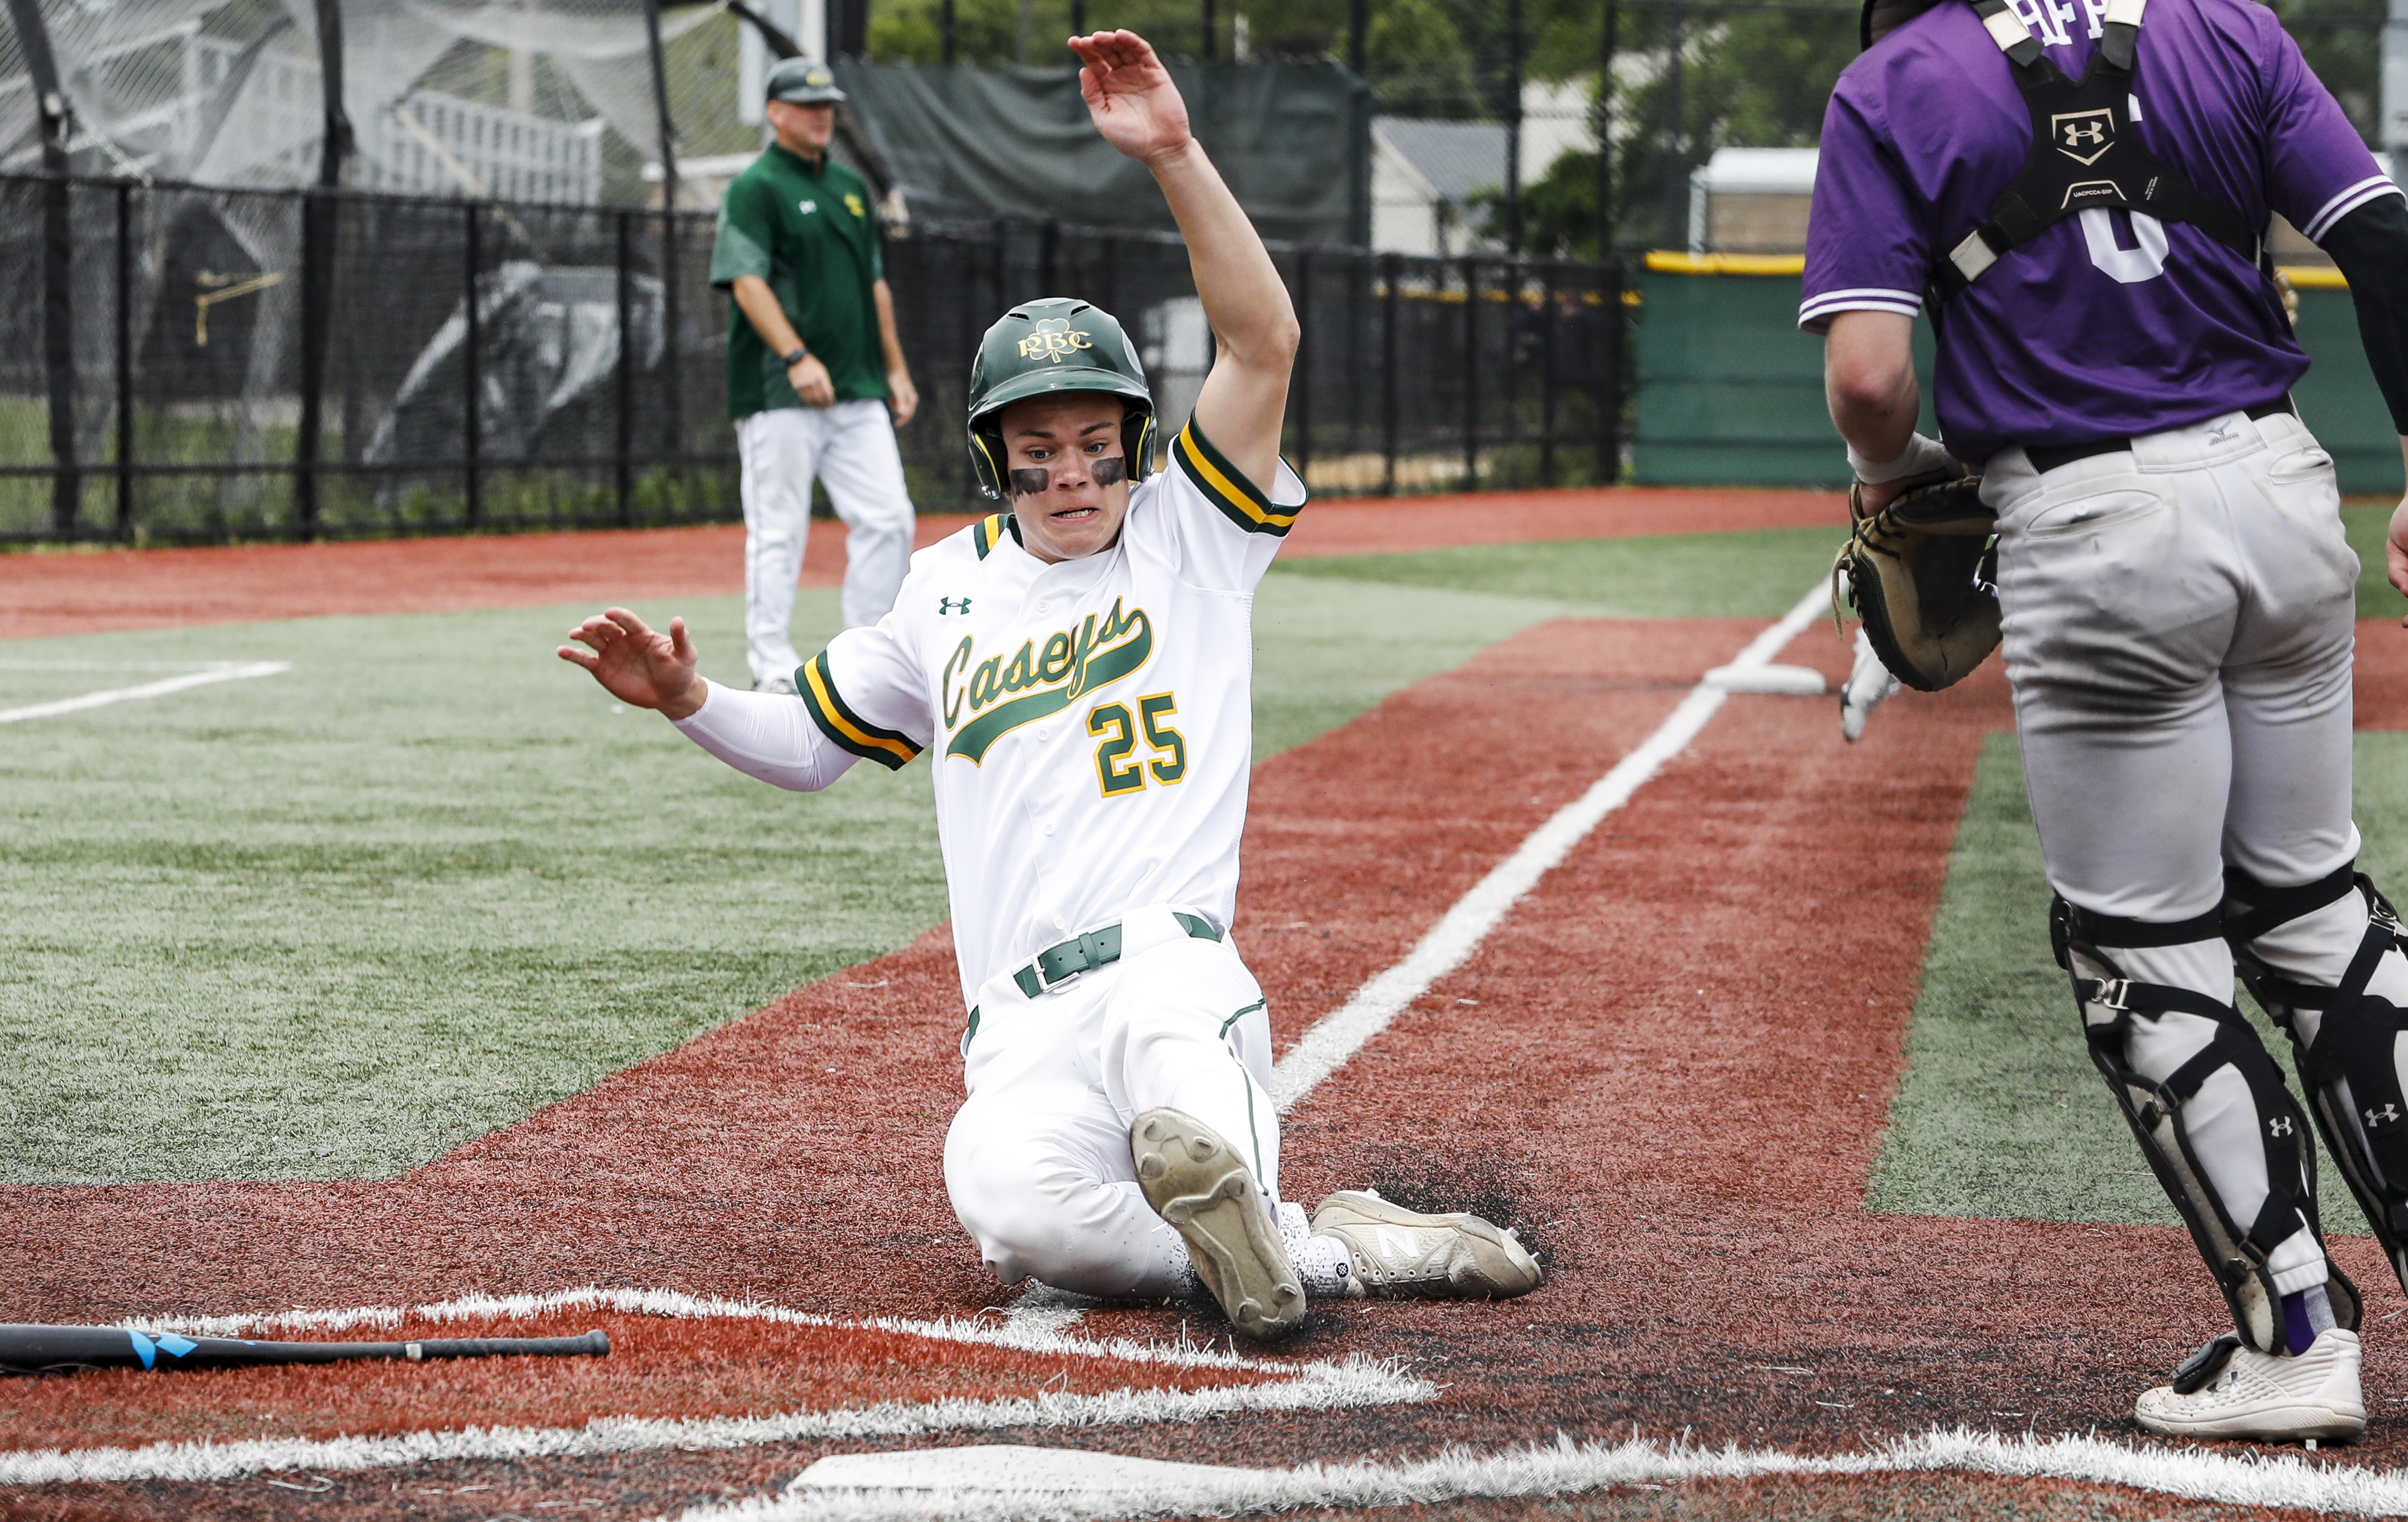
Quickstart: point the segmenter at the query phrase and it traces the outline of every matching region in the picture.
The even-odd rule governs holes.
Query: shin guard
[[[2236,868],[2228,868],[2225,928],[2243,984],[2271,1018],[2290,1036],[2295,1062],[2318,1130],[2403,1286],[2408,1290],[2408,1097],[2403,1097],[2395,1044],[2408,1023],[2408,1013],[2367,989],[2384,956],[2408,946],[2393,905],[2351,861],[2319,881],[2288,889],[2272,889]],[[2320,987],[2286,978],[2272,970],[2255,950],[2255,943],[2277,927],[2332,903],[2355,891],[2367,905],[2367,927],[2338,987]],[[2315,1011],[2312,1038],[2300,1013]]]
[[[2268,1257],[2304,1225],[2322,1242],[2315,1211],[2313,1150],[2305,1145],[2305,1118],[2257,1034],[2233,1006],[2193,989],[2128,980],[2105,948],[2161,947],[2220,938],[2221,917],[2214,913],[2177,924],[2152,924],[2087,913],[2059,897],[2052,903],[2052,940],[2058,964],[2069,972],[2092,1061],[2104,1076],[2149,1165],[2186,1224],[2222,1292],[2241,1340],[2258,1352],[2285,1351],[2284,1318]],[[2268,1186],[2267,1198],[2250,1219],[2239,1221],[2221,1196],[2193,1145],[2185,1108],[2210,1078],[2229,1067],[2240,1074],[2255,1105]],[[2133,1023],[2177,1012],[2200,1017],[2216,1024],[2211,1041],[2161,1082],[2134,1072],[2126,1058]],[[2355,1330],[2358,1321],[2358,1292],[2328,1259],[2329,1294],[2337,1324]]]

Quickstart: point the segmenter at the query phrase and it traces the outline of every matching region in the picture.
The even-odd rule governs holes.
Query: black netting
[[[728,299],[706,284],[713,220],[698,213],[0,177],[0,538],[191,542],[729,520],[740,518],[723,377]],[[1286,448],[1317,493],[1419,491],[1596,481],[1614,459],[1619,283],[1599,266],[1454,261],[1279,249],[1305,332]],[[960,440],[968,361],[985,326],[1009,305],[1043,294],[1079,294],[1114,312],[1138,339],[1165,424],[1183,422],[1211,360],[1211,338],[1176,237],[997,223],[923,227],[886,247],[903,338],[923,398],[922,418],[899,434],[916,504],[930,512],[977,505]]]

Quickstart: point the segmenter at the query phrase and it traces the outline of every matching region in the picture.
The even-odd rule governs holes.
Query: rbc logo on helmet
[[[2059,151],[2086,165],[2093,164],[2113,146],[2115,123],[2113,108],[2099,108],[2081,112],[2055,114],[2051,120],[2051,138]]]
[[[1088,331],[1072,330],[1067,319],[1046,319],[1039,321],[1031,334],[1018,341],[1018,350],[1025,360],[1049,359],[1059,364],[1066,354],[1091,348]]]

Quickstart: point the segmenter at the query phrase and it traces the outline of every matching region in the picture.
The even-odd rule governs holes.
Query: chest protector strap
[[[2181,172],[2146,150],[2132,129],[2131,104],[2137,41],[2145,0],[2109,0],[2100,42],[2079,81],[2067,77],[2004,0],[1971,0],[1987,31],[2009,59],[2033,121],[2034,144],[2016,178],[1993,202],[1986,220],[1934,266],[1931,286],[1935,305],[1962,291],[2011,249],[2030,242],[2050,226],[2090,208],[2118,208],[2192,225],[2251,264],[2265,267],[2260,237],[2239,211],[2195,188]]]

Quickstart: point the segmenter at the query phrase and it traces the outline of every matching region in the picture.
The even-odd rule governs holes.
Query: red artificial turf
[[[1445,1388],[1431,1404],[1077,1432],[1078,1445],[1197,1462],[1268,1465],[1577,1437],[1677,1436],[1828,1451],[1935,1425],[2128,1436],[2129,1399],[2223,1320],[2186,1238],[2174,1230],[1865,1215],[1860,1208],[1949,852],[1983,736],[2012,722],[1996,662],[1948,694],[1901,696],[1856,747],[1840,743],[1830,699],[1734,696],[1696,742],[1538,886],[1463,968],[1433,988],[1290,1117],[1283,1171],[1292,1196],[1373,1181],[1411,1202],[1477,1207],[1526,1228],[1553,1270],[1541,1291],[1512,1303],[1371,1303],[1321,1308],[1285,1354],[1398,1356]],[[63,1320],[167,1312],[430,1300],[464,1290],[539,1291],[593,1280],[765,1298],[833,1315],[962,1313],[1002,1298],[949,1216],[938,1168],[944,1124],[959,1096],[949,946],[940,931],[387,1184],[0,1188],[0,1317]],[[1465,888],[1652,730],[1700,672],[1730,658],[1759,622],[1556,623],[1530,631],[1257,771],[1238,942],[1267,988],[1283,1045],[1406,950]],[[624,1515],[770,1485],[829,1447],[806,1443],[743,1454],[438,1466],[411,1477],[477,1492],[484,1512],[598,1486]],[[2408,634],[2362,630],[2361,724],[2408,724]],[[2398,1464],[2408,1445],[2392,1421],[2391,1323],[2370,1320],[2370,1439],[2322,1462]],[[117,1491],[131,1515],[249,1515],[240,1487],[149,1486]],[[1923,1481],[1803,1486],[1810,1515],[1949,1515],[1889,1507]],[[2127,1493],[1963,1479],[1950,1495],[2013,1497],[2032,1516],[2126,1515],[2051,1508]],[[1169,1337],[1208,1311],[1091,1310],[1082,1331]],[[2381,1317],[2399,1307],[2372,1245],[2353,1236],[2334,1245]],[[1840,676],[1846,647],[1820,625],[1782,657]],[[347,1478],[343,1515],[473,1515],[394,1510],[380,1486]],[[114,1238],[115,1259],[97,1264],[70,1245]],[[1614,1516],[1598,1499],[1553,1515]],[[2149,1515],[2212,1515],[2151,1499]]]
[[[313,1334],[308,1341],[572,1336],[599,1328],[612,1343],[608,1358],[510,1358],[413,1363],[386,1361],[165,1373],[126,1369],[0,1382],[0,1450],[142,1445],[150,1443],[374,1436],[480,1427],[575,1428],[597,1417],[688,1418],[757,1416],[948,1399],[994,1400],[1129,1389],[1195,1390],[1258,1383],[1270,1374],[1243,1370],[1192,1368],[1091,1355],[1044,1354],[871,1328],[803,1326],[730,1316],[689,1319],[580,1309],[511,1317],[407,1319],[400,1325]]]
[[[615,603],[741,591],[744,530],[725,526],[319,544],[0,554],[0,639],[302,617],[452,611],[569,602]],[[1284,558],[1412,550],[1452,546],[1846,523],[1843,497],[1799,491],[1614,488],[1314,504],[1283,548]],[[801,580],[810,586],[837,586],[846,564],[841,526],[823,522],[810,537]],[[974,515],[925,514],[916,520],[916,542],[924,547],[966,525]]]

